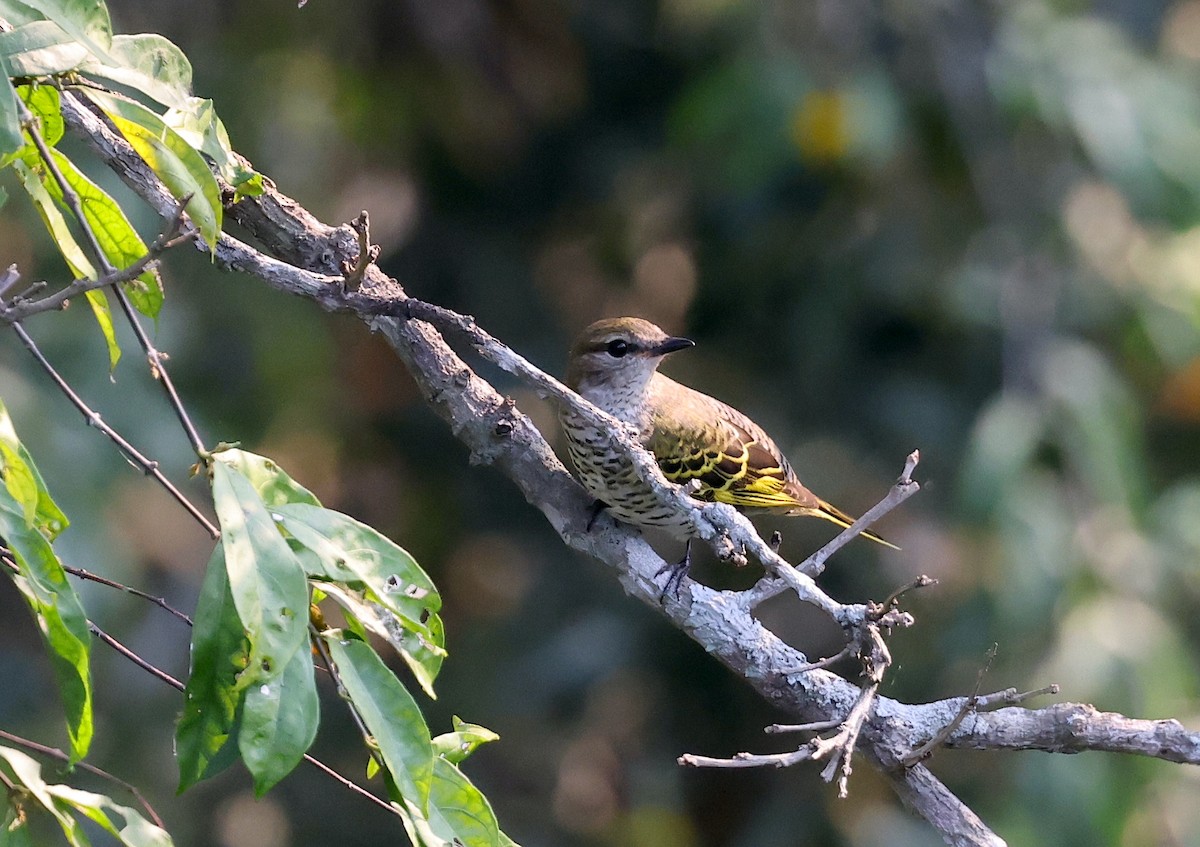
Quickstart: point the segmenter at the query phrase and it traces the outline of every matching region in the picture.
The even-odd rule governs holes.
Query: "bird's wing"
[[[745,509],[762,509],[790,515],[804,515],[823,518],[845,528],[854,522],[854,518],[815,495],[802,484],[779,448],[763,429],[739,411],[718,400],[671,381],[669,389],[656,393],[650,433],[644,444],[654,455],[665,477],[682,485],[694,480],[699,481],[698,499],[723,502]],[[865,537],[894,549],[895,545],[869,531],[863,531]],[[657,373],[654,381],[668,379]],[[664,385],[652,383],[652,391]]]
[[[796,514],[819,513],[822,502],[801,484],[777,446],[760,427],[740,412],[724,403],[675,383],[668,394],[668,402],[658,405],[652,418],[651,434],[645,445],[655,456],[665,476],[676,483],[700,482],[697,497],[751,509],[796,510]]]

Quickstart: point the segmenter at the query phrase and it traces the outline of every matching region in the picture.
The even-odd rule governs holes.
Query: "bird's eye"
[[[615,339],[609,342],[606,349],[609,355],[615,358],[619,358],[624,356],[630,351],[630,344],[623,339]]]

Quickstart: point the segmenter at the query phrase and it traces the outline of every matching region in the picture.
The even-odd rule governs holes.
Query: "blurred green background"
[[[596,317],[637,313],[699,343],[667,366],[672,375],[741,407],[774,434],[812,489],[852,513],[880,498],[916,446],[925,490],[877,528],[905,548],[898,554],[858,542],[836,558],[822,583],[842,601],[877,600],[921,572],[941,581],[907,601],[919,625],[894,636],[885,694],[914,702],[968,693],[990,644],[1000,648],[984,689],[1062,684],[1062,699],[1200,727],[1200,0],[1019,0],[1006,4],[697,0],[311,0],[303,10],[285,1],[111,0],[116,30],[163,32],[192,58],[198,94],[214,98],[235,145],[286,193],[335,224],[367,208],[383,266],[415,296],[467,312],[538,365],[560,373],[571,336]],[[375,525],[412,551],[443,589],[449,658],[428,712],[434,732],[447,731],[452,713],[498,730],[503,740],[476,753],[465,769],[493,801],[503,828],[522,845],[745,847],[752,845],[933,845],[941,842],[863,765],[842,802],[811,766],[756,772],[682,771],[675,756],[786,749],[760,727],[784,718],[650,610],[626,598],[604,567],[567,551],[500,473],[473,466],[384,345],[363,328],[181,252],[166,263],[168,301],[156,334],[205,436],[271,455],[330,505]],[[304,768],[258,803],[238,769],[176,798],[171,739],[178,695],[98,646],[97,763],[146,788],[182,847],[401,843],[396,821]],[[138,585],[191,610],[210,544],[186,516],[84,425],[9,334],[0,338],[0,394],[74,526],[59,542],[65,560]],[[1200,845],[1200,773],[1182,766],[1095,753],[1078,756],[940,751],[931,768],[1012,845]],[[193,458],[131,344],[111,381],[102,344],[85,308],[27,323],[50,357],[105,416],[181,481]],[[59,708],[34,629],[14,589],[0,585],[0,726],[45,741],[62,740]],[[187,632],[148,603],[82,585],[91,616],[176,676],[187,673]],[[66,275],[12,181],[0,217],[0,263],[16,262],[28,279]],[[836,633],[818,616],[783,597],[759,611],[769,627],[814,657],[837,650]],[[346,714],[328,690],[316,755],[359,776],[366,762]],[[521,385],[484,368],[561,447],[552,410]],[[799,559],[832,534],[826,525],[786,522],[784,553]],[[756,578],[704,561],[696,573],[714,586],[745,586]]]

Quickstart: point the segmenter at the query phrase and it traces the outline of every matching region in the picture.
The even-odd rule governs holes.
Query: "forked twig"
[[[810,576],[817,576],[824,570],[825,564],[831,556],[873,524],[920,490],[920,484],[911,478],[920,460],[919,450],[915,450],[907,456],[901,475],[883,498],[852,524],[802,562],[795,566],[795,570]],[[788,589],[788,584],[777,575],[770,574],[739,595],[738,602],[745,610],[751,610]],[[887,607],[906,590],[936,583],[923,581],[931,578],[921,577],[915,582],[901,588],[883,604]],[[776,540],[773,534],[772,543]]]

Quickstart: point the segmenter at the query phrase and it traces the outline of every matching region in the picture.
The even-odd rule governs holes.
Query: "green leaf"
[[[234,760],[238,748],[234,742],[240,698],[237,681],[249,661],[249,645],[230,591],[223,547],[217,544],[209,561],[195,611],[191,650],[191,669],[185,690],[185,704],[176,732],[175,748],[180,776],[179,792],[221,771]]]
[[[191,195],[186,211],[210,248],[214,250],[221,227],[223,210],[219,186],[200,153],[171,128],[155,113],[138,103],[119,96],[88,89],[85,94],[101,108],[129,143],[178,199]]]
[[[14,449],[6,443],[0,441],[0,476],[4,481],[10,495],[22,506],[25,522],[28,527],[34,527],[35,523],[39,493],[31,470]]]
[[[0,773],[4,773],[9,780],[25,790],[25,797],[33,799],[57,821],[71,845],[86,845],[86,838],[77,821],[60,806],[41,774],[41,767],[38,762],[24,752],[8,747],[0,746]]]
[[[374,739],[384,763],[404,798],[421,811],[428,807],[433,773],[434,759],[429,732],[421,712],[412,696],[369,645],[338,630],[330,630],[323,634],[342,683]]]
[[[60,26],[50,21],[42,20],[24,24],[11,31],[0,33],[0,53],[7,61],[13,77],[37,77],[53,75],[74,69],[83,63],[89,56],[87,48],[65,32]]]
[[[147,248],[116,201],[83,174],[64,154],[52,148],[50,152],[68,184],[78,196],[84,216],[94,233],[109,263],[116,269],[125,268],[145,255]],[[122,286],[137,310],[151,318],[157,317],[163,300],[162,283],[155,271],[148,269],[138,276],[136,280]],[[38,166],[38,174],[47,190],[57,203],[64,204],[61,186]]]
[[[13,163],[14,170],[29,195],[68,266],[75,278],[96,278],[96,273],[89,259],[75,239],[58,206],[47,190],[40,176],[24,160],[18,160]],[[85,294],[104,337],[109,355],[110,369],[115,368],[121,354],[107,298],[103,291],[93,290]]]
[[[90,646],[87,622],[82,606],[61,565],[45,537],[25,521],[24,508],[9,493],[6,487],[0,487],[0,534],[13,554],[18,570],[12,577],[34,614],[50,653],[66,712],[72,763],[86,756],[93,735],[92,692],[90,676]]]
[[[112,62],[93,60],[85,62],[79,70],[86,75],[103,79],[137,90],[165,106],[172,107],[183,105],[191,98],[192,68],[185,54],[173,43],[161,35],[146,33],[131,35],[117,35],[113,37],[109,52]]]
[[[427,815],[404,797],[403,821],[412,843],[430,847],[461,843],[466,847],[502,847],[514,843],[500,831],[495,815],[485,796],[475,787],[459,769],[445,759],[439,757],[434,760],[434,773]]]
[[[182,104],[173,105],[163,116],[163,120],[192,145],[215,163],[221,176],[235,188],[235,195],[232,202],[236,203],[244,196],[259,196],[264,189],[261,175],[249,168],[233,150],[226,129],[214,110],[212,100],[192,97]]]
[[[23,5],[37,11],[49,20],[57,24],[69,35],[84,46],[94,55],[103,59],[109,59],[107,52],[112,43],[111,24],[106,5],[102,0],[20,0],[17,6]]]
[[[307,582],[300,565],[250,481],[222,460],[223,453],[217,453],[211,465],[214,501],[222,533],[221,537],[232,598],[251,645],[249,665],[239,680],[239,689],[254,683],[269,684],[281,675],[294,654],[306,644],[309,600]]]
[[[433,684],[446,655],[444,647],[444,628],[439,615],[431,614],[425,624],[423,633],[405,627],[395,614],[380,604],[368,599],[361,593],[338,583],[321,582],[324,591],[342,606],[347,616],[347,627],[357,632],[359,628],[372,632],[384,639],[400,654],[427,695],[436,700]],[[365,632],[357,633],[365,639]]]
[[[491,730],[476,724],[463,722],[456,715],[452,719],[454,731],[436,736],[432,741],[435,754],[443,758],[452,764],[457,765],[473,753],[476,748],[483,744],[499,740],[499,735]]]
[[[24,446],[19,440],[5,404],[0,399],[0,445],[4,445],[10,452],[5,452],[5,466],[14,465],[24,466],[17,473],[29,476],[36,491],[36,497],[32,500],[23,500],[9,487],[10,492],[25,508],[27,521],[38,529],[51,541],[70,524],[68,519],[52,498],[32,458]],[[33,518],[29,519],[31,504]]]
[[[111,308],[106,291],[93,289],[85,292],[85,297],[104,338],[109,357],[110,371],[114,370],[121,356],[121,351],[116,335],[112,317]]]
[[[172,847],[173,843],[168,833],[147,821],[138,811],[117,803],[107,796],[80,790],[63,784],[47,784],[47,791],[57,800],[60,807],[67,807],[87,817],[128,847]],[[120,826],[113,817],[113,813],[120,818]]]
[[[17,95],[10,78],[11,72],[5,59],[0,55],[0,118],[0,166],[7,164],[8,159],[24,146],[25,140],[21,128]]]
[[[243,760],[254,778],[256,795],[261,796],[295,768],[314,741],[319,723],[319,704],[310,651],[301,650],[295,653],[278,679],[251,686],[246,691],[238,742]]]
[[[316,506],[321,505],[314,494],[287,475],[272,459],[235,448],[229,448],[214,452],[215,456],[248,479],[264,502],[269,508],[289,503],[305,503]]]
[[[424,618],[440,609],[441,601],[432,581],[408,553],[378,531],[339,512],[303,504],[289,504],[275,509],[284,530],[309,552],[301,554],[301,561],[310,577],[368,589],[368,597],[398,615],[406,627],[430,635]]]
[[[17,88],[18,94],[37,121],[44,141],[51,146],[56,145],[61,139],[65,131],[65,126],[61,111],[61,98],[57,89],[48,85],[23,85]]]

